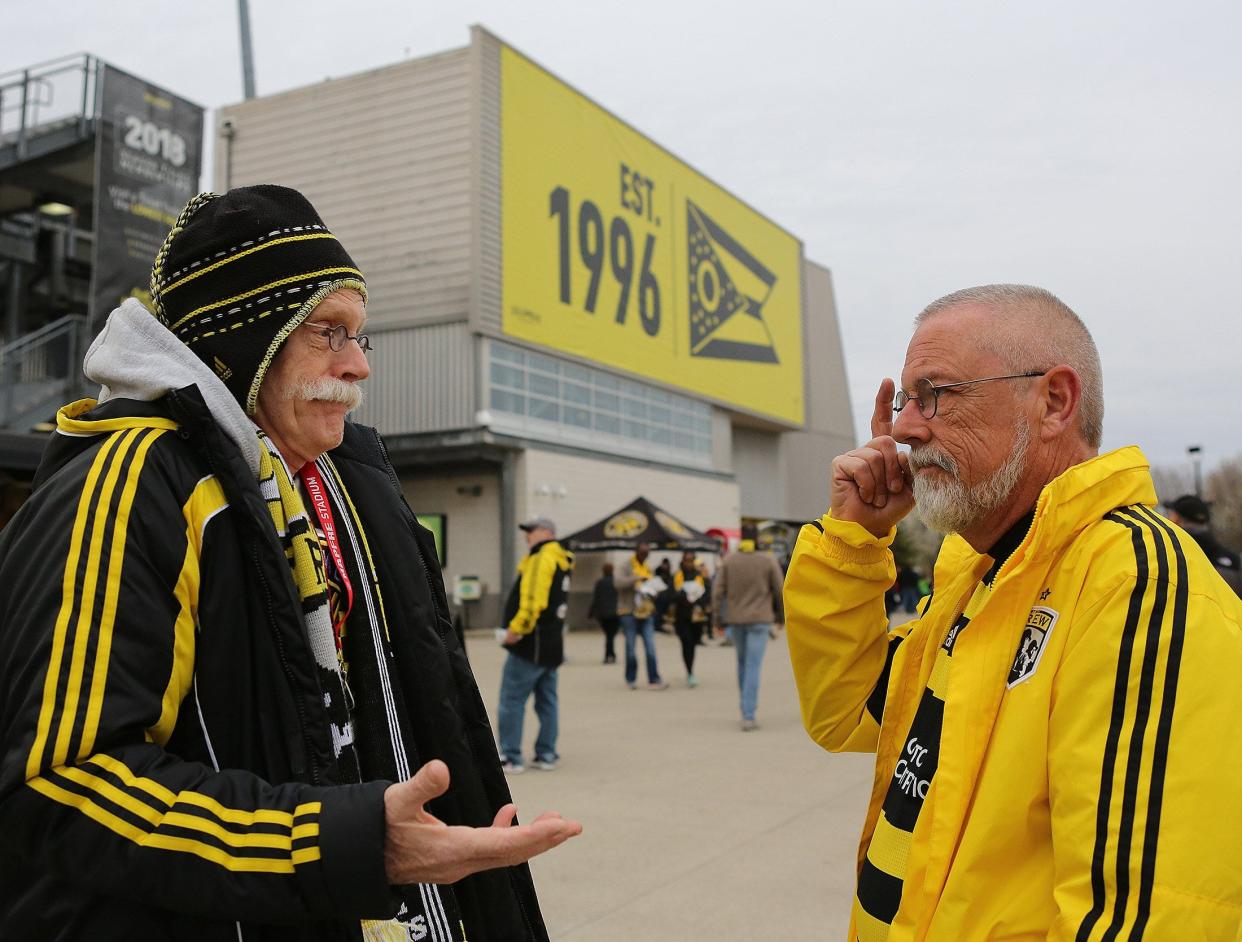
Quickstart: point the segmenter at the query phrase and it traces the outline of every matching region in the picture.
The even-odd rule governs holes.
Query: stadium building
[[[483,592],[468,614],[474,624],[494,624],[524,547],[516,524],[533,516],[549,516],[569,533],[642,495],[699,530],[736,529],[742,519],[801,521],[823,513],[830,459],[855,441],[830,271],[805,258],[801,241],[788,231],[487,31],[475,27],[469,46],[221,108],[214,117],[214,189],[261,183],[283,183],[305,192],[368,277],[372,373],[358,419],[381,429],[410,505],[439,536],[449,592],[463,576],[477,576]],[[574,588],[588,591],[601,560],[583,555]]]

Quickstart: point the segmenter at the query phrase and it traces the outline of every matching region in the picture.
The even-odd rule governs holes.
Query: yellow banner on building
[[[801,242],[639,133],[509,47],[502,47],[503,330],[507,335],[668,384],[796,425],[804,422],[801,274]]]

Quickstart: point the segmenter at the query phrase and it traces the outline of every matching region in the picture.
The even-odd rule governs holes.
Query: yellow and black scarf
[[[293,482],[279,452],[267,436],[259,432],[261,442],[259,487],[286,555],[301,602],[303,619],[311,649],[320,672],[320,681],[328,711],[334,752],[345,780],[360,781],[360,770],[355,749],[345,664],[334,637],[328,582],[323,550],[298,488]]]

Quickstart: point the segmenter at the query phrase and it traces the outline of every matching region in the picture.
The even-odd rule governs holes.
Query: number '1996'
[[[628,313],[630,297],[635,287],[635,252],[632,233],[626,220],[619,216],[611,218],[605,235],[605,220],[594,201],[583,200],[578,207],[576,232],[578,253],[589,274],[583,306],[587,313],[595,314],[606,255],[611,273],[620,288],[615,315],[617,324],[624,324]],[[655,247],[655,234],[647,233],[637,276],[637,306],[643,329],[651,337],[660,331],[661,317],[660,285],[651,268]],[[560,301],[568,305],[573,303],[571,284],[571,197],[568,188],[559,186],[550,192],[549,216],[556,218],[558,224],[559,292]]]

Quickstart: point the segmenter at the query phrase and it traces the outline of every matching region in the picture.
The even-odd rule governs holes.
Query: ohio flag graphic
[[[770,332],[762,317],[762,309],[776,282],[777,277],[693,202],[687,199],[688,266],[690,311],[690,352],[692,356],[775,364],[779,362]]]

